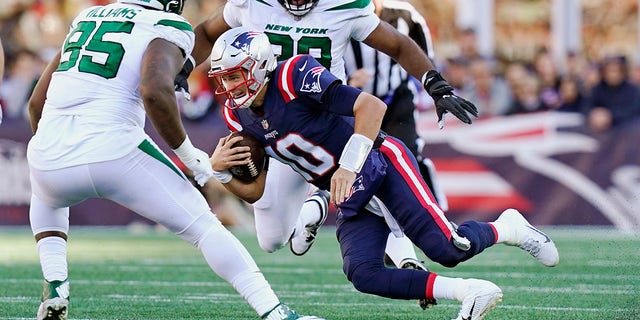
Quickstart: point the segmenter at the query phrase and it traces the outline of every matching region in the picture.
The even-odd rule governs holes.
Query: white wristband
[[[180,158],[180,160],[184,162],[189,160],[195,157],[194,154],[196,153],[196,149],[195,148],[192,144],[188,136],[186,136],[184,141],[183,141],[179,147],[173,150],[176,155]]]
[[[342,168],[355,173],[359,173],[363,166],[373,146],[373,141],[364,135],[354,133],[350,138],[344,148],[341,156],[339,160],[339,163]]]
[[[213,170],[213,177],[219,182],[225,184],[229,182],[232,178],[232,174],[227,170],[221,171],[217,171]]]

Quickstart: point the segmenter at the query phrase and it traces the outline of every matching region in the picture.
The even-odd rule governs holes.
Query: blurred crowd
[[[551,110],[581,113],[586,117],[586,123],[592,131],[603,131],[620,126],[640,117],[640,66],[623,54],[611,54],[604,57],[592,58],[580,52],[572,52],[567,55],[566,65],[559,66],[554,63],[549,48],[539,47],[531,59],[508,60],[479,54],[476,47],[476,35],[473,29],[453,30],[455,54],[444,55],[436,51],[436,64],[446,78],[456,89],[458,94],[474,102],[479,108],[481,117],[506,116],[515,114]],[[3,0],[0,5],[0,33],[5,55],[5,67],[4,80],[0,89],[0,101],[4,114],[4,121],[26,121],[26,103],[34,85],[47,62],[60,47],[72,18],[82,9],[91,5],[108,3],[112,0]],[[201,65],[189,80],[194,101],[183,104],[183,114],[187,119],[198,120],[214,112],[217,106],[211,94],[209,81],[206,76],[206,66]],[[194,25],[219,8],[225,0],[188,0],[184,16]],[[429,22],[428,12],[422,12]],[[437,26],[430,25],[432,32]],[[427,104],[422,110],[429,109]]]
[[[561,112],[573,112],[583,114],[590,129],[600,132],[632,122],[640,117],[640,67],[630,61],[630,58],[622,54],[613,54],[594,60],[578,52],[568,52],[566,59],[566,64],[561,66],[556,64],[548,48],[539,48],[531,60],[506,60],[483,56],[476,51],[475,32],[469,29],[458,31],[462,34],[457,42],[460,47],[459,54],[445,59],[442,64],[443,74],[458,91],[460,95],[474,102],[479,109],[480,117],[505,116],[516,114],[553,110]]]

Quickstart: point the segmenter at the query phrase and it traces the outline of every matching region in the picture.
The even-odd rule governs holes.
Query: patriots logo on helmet
[[[240,34],[231,42],[231,44],[230,45],[242,51],[248,55],[250,55],[250,46],[252,39],[261,34],[257,32],[244,32]]]
[[[318,67],[311,68],[305,75],[302,82],[302,86],[300,90],[302,92],[309,92],[318,93],[323,91],[320,81],[320,76],[326,69],[321,66],[316,66]]]

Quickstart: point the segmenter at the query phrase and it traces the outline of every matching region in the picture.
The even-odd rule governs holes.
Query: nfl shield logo
[[[269,125],[267,120],[265,119],[264,118],[261,122],[263,129],[265,129],[265,130],[269,128]]]

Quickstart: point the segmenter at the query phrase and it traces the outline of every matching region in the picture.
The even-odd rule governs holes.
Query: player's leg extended
[[[528,252],[544,265],[553,266],[559,262],[559,256],[554,243],[546,234],[531,226],[517,210],[508,209],[494,222],[490,223],[474,221],[466,221],[454,230],[435,201],[422,179],[418,179],[415,158],[408,157],[401,144],[393,139],[387,139],[381,148],[388,161],[387,178],[377,194],[403,228],[406,235],[432,260],[451,267],[481,252],[486,248],[496,243],[503,243],[516,246]],[[461,246],[459,239],[467,241],[468,246]]]
[[[32,195],[30,207],[30,216],[31,224],[37,243],[37,247],[44,281],[43,292],[40,305],[37,312],[36,320],[51,319],[67,319],[69,304],[69,289],[67,256],[68,208],[53,208],[49,206],[36,196]]]
[[[339,215],[337,223],[337,235],[343,257],[343,270],[356,289],[361,292],[396,299],[423,299],[432,301],[436,299],[448,299],[462,302],[457,319],[481,319],[503,298],[501,289],[489,281],[474,279],[451,278],[420,270],[398,269],[391,269],[384,267],[381,256],[386,239],[386,235],[389,231],[384,218],[364,211],[355,216],[347,219]]]
[[[441,209],[446,212],[448,209],[448,202],[439,182],[436,175],[435,166],[430,159],[419,156],[424,146],[424,142],[421,138],[417,138],[413,148],[407,147],[417,157],[420,175],[425,181],[429,189],[434,196]],[[420,262],[416,254],[413,243],[406,237],[397,237],[390,233],[387,245],[386,252],[387,256],[391,259],[396,267],[400,268]],[[418,265],[418,267],[424,267],[424,265]]]
[[[267,252],[273,252],[285,246],[289,241],[299,221],[300,216],[299,213],[305,200],[307,197],[310,186],[300,175],[295,172],[288,166],[277,161],[270,161],[269,168],[267,172],[266,184],[263,196],[253,204],[256,231],[259,244],[262,249]]]
[[[464,251],[453,245],[452,236],[453,231],[450,224],[439,207],[424,181],[420,176],[415,158],[410,155],[402,143],[392,138],[387,138],[380,149],[388,161],[387,176],[382,186],[376,194],[385,204],[397,221],[404,229],[405,234],[432,260],[447,266],[454,266],[458,263],[468,259],[486,248],[494,244],[494,233],[492,228],[488,223],[471,222],[463,228],[459,229],[460,236],[466,237],[471,243],[471,249]]]
[[[92,164],[93,179],[99,187],[98,192],[104,196],[128,208],[153,221],[161,224],[182,238],[200,249],[211,269],[235,288],[259,315],[263,315],[278,305],[279,301],[245,247],[224,227],[210,210],[204,198],[158,148],[149,143],[144,150],[136,150],[124,158],[105,163]]]
[[[68,207],[95,195],[88,173],[87,167],[82,165],[63,169],[42,171],[30,166],[32,194],[30,205],[30,224],[37,243],[37,247],[44,280],[42,300],[37,313],[37,320],[48,319],[67,319],[69,303],[69,289],[67,255],[67,236],[69,229],[69,211]]]
[[[392,269],[385,267],[383,260],[384,248],[390,231],[384,219],[363,209],[362,211],[353,217],[345,218],[339,214],[337,225],[337,235],[343,258],[343,271],[347,277],[358,291],[396,299],[420,299],[425,298],[427,280],[430,273],[425,271],[409,269]]]

